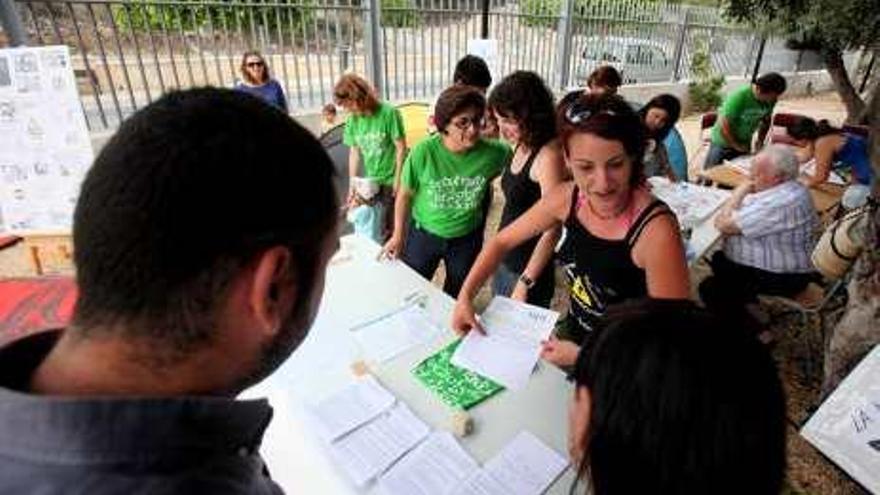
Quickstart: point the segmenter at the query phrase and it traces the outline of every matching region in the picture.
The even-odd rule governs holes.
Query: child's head
[[[332,103],[328,103],[323,107],[322,111],[322,115],[325,121],[329,122],[334,121],[337,115],[337,110],[336,106]]]

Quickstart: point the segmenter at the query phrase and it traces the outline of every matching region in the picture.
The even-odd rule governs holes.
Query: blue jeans
[[[706,156],[706,160],[704,165],[704,169],[709,169],[720,164],[725,160],[730,160],[743,155],[746,154],[730,147],[718,145],[711,141],[709,150]]]
[[[549,308],[555,289],[555,280],[553,263],[551,261],[535,282],[535,284],[528,292],[526,302],[542,307]],[[492,294],[506,297],[510,296],[520,277],[520,273],[515,272],[502,263],[500,264],[493,277],[492,286]]]
[[[433,234],[419,227],[411,221],[408,230],[406,240],[401,258],[405,263],[427,280],[431,280],[441,260],[444,262],[446,274],[443,290],[453,298],[457,297],[463,283],[482,247],[483,239],[483,231],[479,228],[461,237],[447,239]]]

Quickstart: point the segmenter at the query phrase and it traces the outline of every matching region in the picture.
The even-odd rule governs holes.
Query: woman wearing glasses
[[[569,366],[574,363],[581,343],[601,322],[607,306],[630,299],[646,296],[663,299],[686,299],[689,295],[689,282],[682,242],[675,217],[666,205],[654,197],[645,185],[642,160],[646,139],[646,131],[638,116],[622,98],[611,95],[585,95],[570,106],[559,109],[559,133],[566,162],[574,180],[558,186],[524,214],[490,240],[477,259],[459,294],[452,321],[455,331],[482,330],[475,317],[472,301],[479,288],[511,249],[557,226],[565,226],[564,238],[559,257],[569,280],[570,312],[557,327],[557,338],[545,343],[542,357],[561,366]]]
[[[334,102],[350,113],[345,126],[343,137],[344,144],[350,148],[349,157],[349,177],[358,177],[361,158],[363,159],[364,176],[376,182],[380,187],[378,199],[384,210],[384,218],[381,238],[386,239],[391,226],[394,196],[399,186],[399,178],[406,150],[405,134],[402,117],[398,109],[386,102],[380,101],[372,85],[360,76],[353,74],[346,74],[339,79],[334,88]],[[350,181],[348,204],[352,205],[355,200],[354,181]]]
[[[526,71],[517,71],[504,78],[492,91],[488,103],[497,120],[502,138],[514,147],[513,157],[500,178],[505,200],[499,230],[512,223],[565,179],[565,170],[561,148],[556,137],[555,106],[552,94],[538,74]],[[502,261],[493,277],[493,293],[549,308],[555,287],[554,268],[552,261],[553,251],[562,230],[556,226],[537,237],[530,239],[510,250]]]
[[[236,90],[243,91],[259,98],[287,114],[288,110],[287,101],[280,84],[271,77],[269,69],[261,54],[256,51],[249,51],[244,53],[240,67],[242,79],[235,87]]]
[[[510,150],[504,143],[482,139],[480,135],[486,101],[478,90],[465,86],[453,86],[442,92],[436,104],[434,117],[438,132],[423,140],[411,150],[403,168],[400,188],[396,197],[393,234],[382,250],[387,257],[399,257],[426,279],[431,279],[441,259],[444,263],[446,274],[443,290],[452,297],[456,296],[482,245],[483,239],[483,201],[491,181],[498,176],[510,156]]]

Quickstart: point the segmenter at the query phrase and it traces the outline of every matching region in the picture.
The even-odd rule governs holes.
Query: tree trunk
[[[835,88],[842,100],[847,111],[846,123],[856,123],[864,108],[865,104],[858,94],[850,79],[843,61],[841,50],[829,49],[827,48],[822,50],[823,59],[827,70],[831,78]]]

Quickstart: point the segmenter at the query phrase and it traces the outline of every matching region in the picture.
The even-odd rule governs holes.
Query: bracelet
[[[519,281],[523,283],[529,289],[533,287],[535,283],[535,281],[531,278],[525,274],[521,274],[519,278]]]

